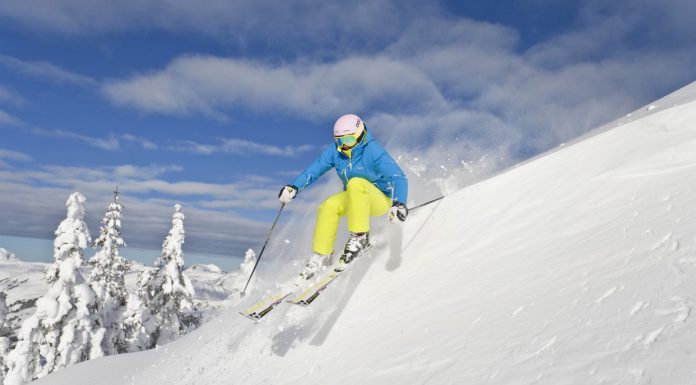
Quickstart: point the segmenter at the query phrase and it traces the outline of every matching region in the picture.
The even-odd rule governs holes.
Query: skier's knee
[[[333,199],[327,199],[321,203],[318,209],[319,216],[326,213],[331,213],[335,215],[342,215],[342,208],[340,203]]]

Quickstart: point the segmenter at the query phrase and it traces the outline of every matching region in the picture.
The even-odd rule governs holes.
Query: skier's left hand
[[[397,222],[397,220],[401,222],[405,221],[408,214],[408,209],[403,203],[399,202],[395,202],[391,208],[389,214],[389,220],[393,223]]]

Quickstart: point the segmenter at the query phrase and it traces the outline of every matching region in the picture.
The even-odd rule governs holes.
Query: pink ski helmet
[[[334,129],[334,136],[338,137],[351,134],[357,137],[361,134],[365,127],[363,122],[361,118],[354,114],[347,114],[342,116],[335,122]]]
[[[361,118],[354,114],[347,114],[339,118],[334,125],[334,139],[339,150],[344,152],[349,150],[356,146],[361,139],[365,131],[365,125]]]

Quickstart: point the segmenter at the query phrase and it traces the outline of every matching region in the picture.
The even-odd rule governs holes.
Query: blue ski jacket
[[[393,203],[399,202],[405,204],[407,203],[408,185],[407,177],[394,160],[381,145],[377,143],[368,130],[364,139],[352,149],[350,157],[342,152],[333,144],[325,149],[319,157],[294,180],[293,185],[299,189],[298,193],[308,187],[331,168],[335,168],[338,175],[342,181],[344,189],[351,178],[364,178],[372,183],[387,196],[391,198]]]

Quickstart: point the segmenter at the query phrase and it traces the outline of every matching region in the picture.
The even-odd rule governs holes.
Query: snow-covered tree
[[[138,294],[131,297],[125,322],[127,335],[133,351],[151,348],[158,344],[164,344],[177,338],[186,332],[188,328],[195,325],[199,320],[193,309],[192,300],[194,290],[190,280],[182,273],[184,264],[182,246],[185,237],[184,224],[184,215],[180,205],[176,204],[172,222],[172,226],[163,244],[162,253],[155,263],[155,270],[144,271],[138,279]]]
[[[136,294],[130,293],[127,302],[127,307],[124,314],[123,323],[124,333],[129,351],[138,351],[153,348],[156,344],[156,336],[154,335],[156,327],[156,319],[147,307],[147,302],[142,300],[147,298],[146,289],[153,272],[149,270],[145,270],[139,275],[137,283],[138,289]]]
[[[101,345],[104,331],[96,314],[95,294],[79,270],[84,258],[84,249],[90,244],[90,237],[87,225],[84,221],[85,209],[85,198],[79,193],[73,193],[67,200],[67,218],[62,221],[55,232],[54,249],[54,262],[47,272],[47,276],[50,286],[46,294],[36,301],[36,313],[25,320],[17,336],[17,344],[7,357],[8,372],[5,381],[5,385],[14,385],[23,384],[61,368],[86,360],[103,356]]]
[[[94,242],[94,247],[100,248],[90,260],[92,268],[89,281],[96,295],[99,315],[103,322],[105,333],[102,345],[105,354],[116,354],[128,351],[123,328],[123,315],[128,297],[124,277],[130,266],[130,262],[119,254],[119,249],[126,246],[121,234],[121,216],[122,206],[119,201],[118,188],[114,193],[114,200],[107,205],[107,210],[101,222],[100,235]]]
[[[4,376],[7,370],[5,358],[10,348],[10,343],[11,329],[8,321],[7,320],[8,309],[6,305],[6,294],[0,291],[0,384],[4,382]]]
[[[15,261],[17,260],[16,256],[12,253],[3,248],[0,248],[0,261]]]
[[[243,290],[248,280],[256,262],[256,254],[252,249],[248,249],[245,255],[243,262],[241,263],[238,271],[231,274],[222,282],[225,287],[226,288],[231,291],[230,297],[235,298],[240,298],[242,290]],[[255,278],[252,278],[247,288],[247,292],[249,292],[253,289],[255,282]]]

